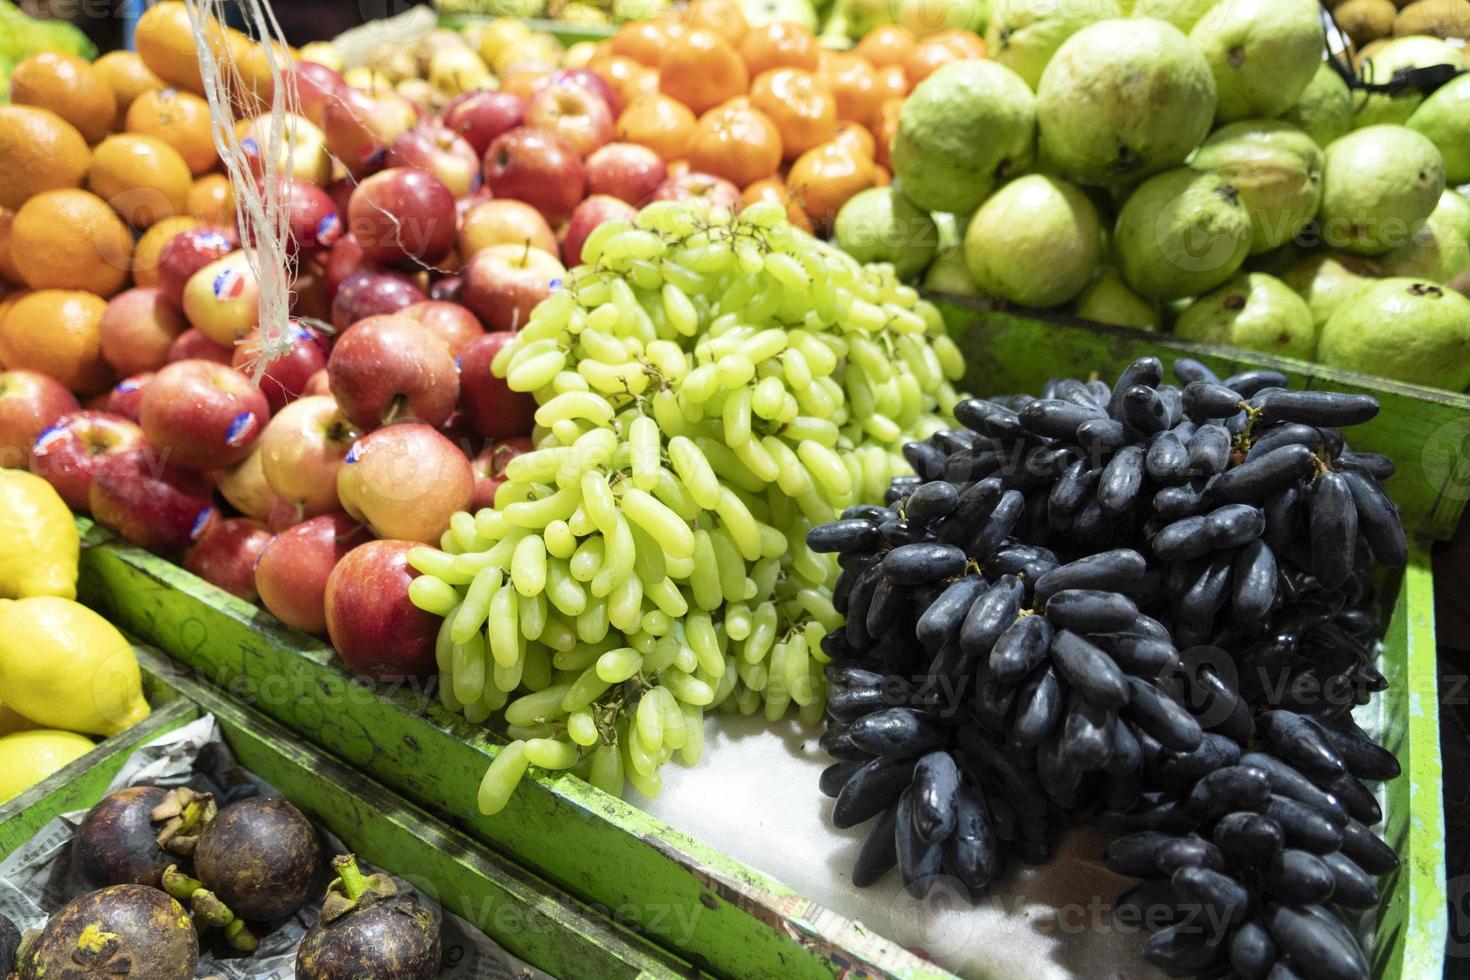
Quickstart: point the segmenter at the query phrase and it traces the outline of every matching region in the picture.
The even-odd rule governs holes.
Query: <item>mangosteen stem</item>
[[[255,952],[259,946],[259,940],[243,920],[236,918],[225,929],[225,938],[231,947],[242,952],[249,953]]]
[[[356,862],[355,855],[349,854],[333,858],[332,865],[338,876],[347,899],[355,903],[368,888],[368,882],[361,872]]]
[[[397,886],[387,874],[364,875],[357,864],[355,855],[347,854],[333,858],[332,865],[337,877],[328,887],[322,910],[322,916],[325,921],[332,922],[359,908],[366,907],[378,901],[390,898],[397,894]]]
[[[202,882],[181,872],[176,865],[171,865],[162,873],[161,882],[164,891],[177,900],[182,902],[191,900],[193,895],[204,887]]]
[[[211,794],[196,792],[186,787],[180,787],[171,791],[162,803],[151,812],[152,820],[163,824],[158,836],[158,845],[171,853],[187,856],[192,854],[200,831],[216,816],[217,808]]]

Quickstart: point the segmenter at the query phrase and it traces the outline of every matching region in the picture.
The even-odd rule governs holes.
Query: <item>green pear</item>
[[[1463,70],[1467,64],[1460,49],[1439,38],[1424,36],[1406,36],[1392,39],[1362,61],[1358,71],[1365,79],[1379,84],[1388,82],[1397,70],[1445,64]],[[1404,124],[1425,100],[1424,94],[1415,88],[1394,94],[1376,93],[1356,97],[1355,126],[1360,127],[1385,124]]]
[[[1307,134],[1291,124],[1275,120],[1249,120],[1225,125],[1210,136],[1195,154],[1190,166],[1216,173],[1237,189],[1251,215],[1252,227],[1251,254],[1259,254],[1283,245],[1309,224],[1319,209],[1322,193],[1323,152]]]
[[[1319,7],[1315,0],[1221,0],[1193,26],[1189,37],[1203,53],[1215,77],[1217,88],[1216,118],[1225,121],[1254,117],[1276,117],[1288,111],[1304,93],[1322,59],[1323,41]]]
[[[1283,120],[1299,126],[1320,146],[1324,146],[1346,134],[1353,125],[1353,99],[1347,84],[1334,68],[1324,60],[1296,104],[1285,113]]]
[[[1317,254],[1302,259],[1282,274],[1281,279],[1306,301],[1312,312],[1315,326],[1319,329],[1342,304],[1382,275],[1382,268],[1376,261],[1359,256],[1331,252]]]
[[[1184,167],[1152,177],[1139,186],[1125,202],[1114,228],[1113,249],[1125,279],[1134,290],[1147,297],[1166,300],[1201,294],[1224,283],[1239,270],[1249,252],[1252,231],[1250,214],[1235,188],[1215,174]]]
[[[1264,273],[1252,272],[1235,276],[1222,286],[1199,298],[1181,314],[1175,324],[1174,335],[1196,342],[1228,344],[1288,357],[1310,358],[1316,343],[1316,331],[1312,312],[1305,301],[1281,280]]]
[[[1343,303],[1323,327],[1318,349],[1318,361],[1328,366],[1359,371],[1410,383],[1459,392],[1470,386],[1470,298],[1443,286],[1412,278],[1388,278],[1366,287],[1348,303]]]
[[[1407,125],[1430,139],[1440,150],[1445,162],[1446,177],[1449,182],[1458,184],[1470,181],[1470,73],[1456,77],[1426,98],[1407,120]]]
[[[1409,241],[1383,256],[1382,263],[1385,273],[1389,276],[1417,278],[1439,283],[1447,283],[1470,268],[1470,243],[1462,232],[1459,222],[1462,216],[1456,212],[1453,201],[1447,209],[1443,203],[1454,191],[1447,191],[1440,204],[1421,227],[1414,232]]]
[[[1098,186],[1125,185],[1183,162],[1207,135],[1215,106],[1215,80],[1203,56],[1176,27],[1153,18],[1105,20],[1083,28],[1062,43],[1043,73],[1037,92],[1037,117],[1043,156],[1066,177],[1079,183]]]
[[[925,269],[933,259],[938,249],[938,231],[931,216],[911,203],[897,188],[890,186],[867,189],[849,199],[838,212],[834,225],[834,238],[838,246],[863,263],[889,262],[901,279],[909,280]]]
[[[998,182],[1028,169],[1033,153],[1035,126],[1035,98],[1026,83],[1010,69],[989,61],[965,60],[947,63],[914,88],[902,106],[891,150],[894,176],[910,200],[925,210],[968,214],[989,196]]]
[[[995,0],[987,28],[986,38],[990,58],[1016,71],[1034,91],[1047,64],[1063,42],[1081,28],[1098,21],[1122,16],[1114,0]]]
[[[1157,304],[1146,299],[1131,290],[1117,269],[1109,266],[1102,269],[1101,274],[1078,296],[1075,313],[1078,317],[1100,323],[1152,331],[1158,330],[1160,317]]]
[[[1318,217],[1323,240],[1331,247],[1366,255],[1381,255],[1406,242],[1435,208],[1445,186],[1443,159],[1437,147],[1424,136],[1403,126],[1387,125],[1358,129],[1333,142],[1325,150],[1322,203]]]
[[[1041,175],[1028,175],[1005,185],[979,208],[971,220],[964,241],[964,255],[971,274],[981,290],[1027,307],[1049,307],[1064,303],[1076,296],[1086,285],[1100,259],[1101,229],[1096,208],[1078,188],[1064,181]]]

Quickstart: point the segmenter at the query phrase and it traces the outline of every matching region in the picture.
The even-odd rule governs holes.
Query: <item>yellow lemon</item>
[[[21,598],[44,595],[74,598],[79,556],[79,537],[72,514],[56,492],[45,480],[26,471],[6,469],[0,471],[0,598]]]
[[[95,612],[70,600],[46,596],[0,601],[0,700],[39,724],[64,730],[112,736],[148,716],[150,710],[142,695],[140,667],[130,644],[118,630]]]
[[[93,742],[83,736],[64,731],[34,730],[0,737],[0,804],[8,801],[84,755],[94,747]]]

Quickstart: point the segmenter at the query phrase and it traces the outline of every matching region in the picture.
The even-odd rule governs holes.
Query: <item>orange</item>
[[[170,145],[181,155],[193,174],[198,175],[212,170],[218,161],[212,135],[209,106],[203,98],[175,88],[145,92],[137,98],[129,109],[126,118],[126,131],[155,137]]]
[[[147,91],[153,91],[163,88],[164,84],[146,65],[136,53],[128,51],[114,51],[102,55],[94,64],[94,68],[100,73],[113,92],[117,109],[112,126],[114,132],[123,128],[127,110],[140,94]]]
[[[29,197],[46,190],[78,186],[86,173],[90,152],[81,134],[69,123],[51,111],[37,107],[0,105],[0,207],[18,209]]]
[[[772,21],[752,28],[741,43],[740,54],[746,64],[749,75],[753,78],[766,71],[780,67],[792,67],[815,72],[819,65],[819,45],[812,32],[803,25],[789,21]]]
[[[741,97],[710,110],[701,117],[696,127],[688,158],[691,170],[722,177],[742,188],[775,172],[782,159],[781,137],[776,125],[765,113],[751,105],[749,100]]]
[[[691,168],[688,159],[682,157],[668,161],[666,166],[667,174],[667,179],[672,180],[678,179],[686,176],[691,172]]]
[[[905,99],[901,98],[890,98],[884,102],[880,111],[880,121],[873,127],[872,134],[876,143],[874,158],[878,164],[891,169],[890,149],[892,140],[897,130],[899,114]]]
[[[815,227],[824,230],[828,229],[843,204],[857,193],[877,185],[876,166],[870,158],[855,151],[849,146],[835,140],[808,151],[796,160],[787,176],[787,184],[793,194],[800,202]]]
[[[113,373],[103,358],[99,324],[107,305],[100,297],[84,291],[46,289],[24,295],[13,303],[0,321],[0,359],[11,369],[33,370],[50,376],[79,395],[88,396],[104,390],[112,380]]]
[[[691,27],[707,28],[721,35],[733,46],[739,46],[751,28],[739,4],[732,0],[691,0],[684,13],[684,22]]]
[[[152,225],[138,240],[134,250],[132,269],[135,284],[140,287],[155,287],[159,285],[158,260],[163,247],[178,233],[194,229],[206,223],[193,216],[175,216],[163,219]]]
[[[181,87],[197,95],[204,95],[204,89],[197,58],[197,44],[185,4],[176,0],[165,0],[149,7],[140,17],[135,30],[135,44],[137,52],[149,69],[168,85]],[[230,49],[226,34],[216,21],[211,18],[205,31],[218,60]]]
[[[684,102],[694,113],[701,114],[733,97],[744,94],[748,89],[749,77],[744,63],[731,45],[720,35],[705,28],[696,27],[671,40],[659,68],[660,92]]]
[[[118,134],[107,138],[95,148],[88,174],[88,188],[108,203],[131,227],[145,229],[161,219],[186,212],[192,178],[187,164],[173,147],[153,137],[136,134]]]
[[[227,28],[228,40],[238,78],[231,80],[231,96],[241,113],[250,114],[268,111],[273,90],[271,75],[271,58],[265,46],[257,43],[246,35],[232,28]],[[291,53],[277,42],[270,49],[278,71],[284,71],[292,63]]]
[[[15,212],[5,208],[0,208],[0,280],[18,285],[23,281],[11,258],[10,239],[15,216]]]
[[[657,68],[667,47],[674,25],[651,20],[630,21],[620,27],[610,40],[608,50],[613,54],[629,58],[649,67]]]
[[[555,64],[532,61],[523,61],[510,66],[499,74],[500,87],[502,91],[516,95],[526,101],[531,99],[547,77],[556,70]]]
[[[651,148],[666,162],[682,157],[688,152],[696,124],[696,117],[686,105],[666,95],[655,94],[639,97],[628,104],[619,117],[615,125],[616,136],[619,141],[638,143]]]
[[[237,217],[232,186],[228,178],[221,174],[208,174],[194,180],[188,194],[186,208],[188,214],[207,224],[233,226]]]
[[[878,88],[875,68],[864,59],[849,52],[830,52],[823,52],[823,62],[820,74],[831,90],[837,105],[837,118],[844,121],[851,120],[865,125],[876,118],[883,98]]]
[[[742,195],[742,203],[747,206],[765,200],[773,201],[786,208],[787,216],[791,224],[808,232],[812,231],[810,221],[804,210],[780,176],[773,176],[755,182],[746,187]]]
[[[876,145],[873,135],[866,127],[853,122],[843,122],[838,125],[832,142],[847,146],[851,151],[870,158],[875,157]]]
[[[854,49],[854,53],[866,60],[876,68],[880,69],[892,66],[901,66],[911,53],[916,44],[914,36],[906,29],[896,24],[887,24],[876,27],[859,42]]]
[[[110,132],[117,110],[115,96],[105,77],[88,62],[74,56],[53,52],[42,52],[26,58],[16,66],[11,77],[11,99],[14,104],[32,105],[50,109],[72,124],[90,144],[97,142]]]
[[[961,30],[945,30],[930,36],[919,42],[903,63],[911,86],[917,85],[945,63],[957,60],[984,59],[987,54],[985,42],[973,32]]]
[[[12,227],[11,256],[25,284],[34,289],[85,290],[104,297],[119,291],[127,281],[133,241],[128,229],[101,198],[82,190],[66,189],[43,192],[27,201],[18,211]]]
[[[796,68],[782,67],[767,71],[756,77],[751,87],[750,102],[774,122],[780,134],[784,157],[791,160],[814,146],[832,139],[836,132],[837,120],[835,99],[826,84],[811,72]]]
[[[657,73],[641,63],[625,56],[610,54],[598,57],[589,62],[588,67],[609,84],[625,106],[641,94],[646,94],[651,83],[653,92],[657,92]]]
[[[875,76],[879,96],[885,104],[889,99],[905,97],[910,89],[907,74],[903,67],[898,65],[891,65],[877,69]]]

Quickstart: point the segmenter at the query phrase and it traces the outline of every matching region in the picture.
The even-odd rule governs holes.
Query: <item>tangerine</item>
[[[186,211],[192,180],[188,165],[173,147],[154,137],[128,133],[109,136],[95,148],[88,174],[89,189],[108,203],[132,228],[145,229],[160,220]]]
[[[809,149],[833,138],[837,130],[837,113],[836,102],[827,84],[810,71],[789,67],[780,67],[765,72],[755,78],[751,88],[750,102],[774,122],[779,132],[785,158],[792,159]]]
[[[0,207],[18,209],[27,199],[42,191],[79,186],[85,175],[91,153],[82,135],[68,122],[50,110],[31,106],[0,105]]]
[[[110,133],[117,111],[116,97],[105,78],[92,64],[78,57],[56,52],[41,52],[27,57],[15,66],[11,79],[11,99],[14,104],[39,106],[51,110],[73,125],[88,143],[95,143]]]
[[[792,67],[814,72],[819,68],[819,45],[813,33],[803,25],[792,21],[771,21],[752,28],[741,43],[740,54],[746,64],[749,75],[753,78],[766,71],[781,67]]]
[[[158,138],[178,151],[194,176],[213,170],[218,161],[213,139],[208,102],[198,96],[176,88],[166,88],[160,90],[144,92],[131,104],[126,116],[126,131]]]
[[[33,289],[84,290],[106,298],[120,290],[128,279],[133,240],[126,226],[102,199],[86,191],[71,189],[46,191],[30,199],[18,211],[12,227],[11,250],[13,260],[24,282]]]
[[[695,130],[688,158],[691,170],[719,176],[742,188],[775,172],[782,159],[781,135],[775,123],[762,111],[751,104],[748,98],[740,97],[708,111],[701,117]]]
[[[748,90],[749,76],[744,63],[731,45],[719,34],[706,28],[694,27],[669,42],[665,56],[659,67],[659,87],[661,92],[683,102],[695,113],[701,114]]]
[[[114,375],[102,355],[100,322],[107,306],[106,300],[85,291],[45,289],[23,295],[10,305],[0,322],[0,360],[11,369],[31,370],[48,375],[79,395],[89,396],[106,389]]]
[[[629,103],[617,120],[615,128],[618,141],[638,143],[650,148],[667,162],[684,156],[689,150],[697,121],[693,112],[681,102],[667,95],[655,94],[638,97]]]

